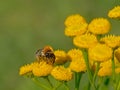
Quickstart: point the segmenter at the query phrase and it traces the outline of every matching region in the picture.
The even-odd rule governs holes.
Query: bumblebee
[[[46,46],[41,49],[39,49],[37,50],[35,55],[38,62],[43,61],[47,62],[49,64],[54,64],[55,60],[55,57],[52,47],[48,46]]]

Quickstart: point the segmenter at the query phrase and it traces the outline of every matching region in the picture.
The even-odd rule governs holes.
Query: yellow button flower
[[[32,72],[32,65],[34,64],[28,64],[26,65],[25,65],[21,67],[20,68],[19,74],[22,75],[24,75],[30,72]]]
[[[112,49],[106,45],[104,44],[97,44],[97,45],[91,48],[90,47],[88,51],[90,60],[99,61],[100,62],[105,61],[111,59],[112,55]]]
[[[120,62],[120,46],[119,48],[115,50],[115,55],[116,59]]]
[[[107,36],[106,36],[100,39],[101,42],[103,42],[110,47],[113,48],[120,46],[120,40],[119,36],[109,35]]]
[[[100,67],[112,67],[112,63],[111,59],[100,63]]]
[[[84,34],[87,30],[87,28],[88,24],[86,23],[81,23],[78,25],[72,25],[68,27],[65,28],[65,35],[68,36],[73,36],[80,35]]]
[[[115,65],[116,67],[120,67],[120,62],[116,57],[114,54],[114,59]]]
[[[69,53],[67,53],[71,61],[74,61],[75,60],[83,57],[82,51],[79,49],[72,49],[67,52]]]
[[[46,76],[50,74],[53,68],[53,66],[52,65],[45,62],[46,61],[43,61],[39,62],[35,62],[33,65],[33,70],[32,71],[34,76],[38,76],[38,77],[42,76]]]
[[[120,67],[119,67],[115,69],[115,71],[118,75],[120,72]]]
[[[107,19],[103,18],[95,18],[97,19],[93,19],[88,26],[88,30],[94,34],[105,34],[109,32],[110,28],[110,23]]]
[[[96,36],[92,34],[85,34],[83,35],[74,37],[73,42],[73,44],[81,48],[89,48],[95,46],[98,42]]]
[[[103,67],[101,68],[100,68],[98,72],[98,76],[102,76],[100,77],[106,76],[110,76],[112,73],[112,68],[110,67]]]
[[[120,6],[116,6],[108,12],[108,17],[112,18],[116,18],[120,19]]]
[[[86,70],[86,64],[84,59],[83,58],[79,58],[71,62],[69,67],[70,67],[72,71],[79,72],[85,72]]]
[[[62,81],[68,81],[72,79],[73,75],[70,69],[71,68],[66,68],[62,66],[57,66],[52,70],[51,75],[56,79]]]
[[[66,18],[65,22],[65,26],[69,27],[70,26],[78,25],[82,23],[86,23],[86,21],[81,15],[77,14],[73,15],[72,15]]]
[[[55,63],[58,64],[65,64],[63,63],[67,62],[68,58],[67,53],[65,51],[61,50],[56,50],[55,52],[54,50],[55,57],[56,55]]]

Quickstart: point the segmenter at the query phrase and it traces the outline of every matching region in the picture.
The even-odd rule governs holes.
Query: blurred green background
[[[90,22],[93,18],[100,17],[107,17],[108,10],[115,6],[116,5],[120,4],[120,0],[0,0],[0,90],[40,90],[38,86],[33,83],[30,79],[22,78],[24,77],[19,76],[19,67],[27,63],[28,63],[32,62],[35,58],[35,52],[37,49],[42,47],[46,45],[50,45],[54,47],[54,49],[62,49],[67,51],[68,50],[73,47],[72,40],[64,35],[64,21],[67,16],[78,13],[85,17],[88,22]],[[118,34],[116,35],[120,34],[120,22],[118,21],[109,19],[112,25],[111,33]]]

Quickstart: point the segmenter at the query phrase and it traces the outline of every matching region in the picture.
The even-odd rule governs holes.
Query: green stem
[[[115,81],[115,68],[114,55],[114,51],[113,49],[113,53],[112,62],[112,73],[113,81]]]
[[[63,83],[59,81],[58,80],[58,84],[53,88],[53,90],[57,90],[57,88],[59,88]]]
[[[78,76],[77,78],[77,72],[75,72],[75,90],[79,90],[79,89],[77,85],[77,80]]]
[[[75,88],[75,90],[80,90],[77,88]]]
[[[116,90],[116,86],[117,87],[116,85],[115,74],[115,66],[114,57],[114,53],[115,49],[113,49],[113,53],[112,56],[113,54],[112,59],[112,76],[114,88]]]
[[[82,76],[82,72],[78,72],[78,79],[77,84],[79,89],[80,83],[80,81]]]
[[[87,90],[90,90],[91,84],[90,86],[90,82],[88,82],[88,85]]]
[[[47,86],[43,84],[36,78],[32,78],[32,79],[37,85],[46,90],[51,90],[51,88],[45,87]]]
[[[103,35],[97,35],[98,42],[100,40]]]
[[[99,88],[103,82],[103,77],[98,77],[98,82],[96,88],[96,90],[99,90]]]
[[[75,72],[75,90],[79,90],[80,81],[82,76],[82,72]]]
[[[66,90],[70,90],[70,88],[68,86],[67,82],[64,82],[64,83]]]
[[[95,82],[97,75],[99,69],[100,63],[98,62],[96,62],[97,65],[95,71],[93,78],[93,82]]]
[[[118,82],[117,89],[115,90],[120,90],[120,79]]]
[[[50,80],[49,80],[48,76],[46,77],[45,78],[51,87],[52,89],[53,87],[53,86]]]
[[[83,53],[86,65],[88,76],[90,83],[94,89],[95,90],[96,90],[95,83],[93,81],[93,77],[90,69],[88,56],[88,50],[87,49],[83,49]]]

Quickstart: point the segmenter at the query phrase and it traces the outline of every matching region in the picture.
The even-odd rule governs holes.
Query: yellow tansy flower
[[[100,77],[106,76],[110,76],[112,73],[112,68],[110,67],[103,67],[101,68],[100,68],[98,72],[98,76],[102,76]]]
[[[78,14],[74,14],[76,15],[72,15],[66,18],[65,22],[65,26],[69,27],[70,26],[78,25],[82,23],[86,23],[85,19],[80,15]]]
[[[79,58],[71,62],[69,67],[70,67],[72,71],[78,72],[82,72],[86,71],[86,64],[84,59],[83,58]]]
[[[118,75],[120,72],[120,67],[118,68],[116,68],[115,71]]]
[[[119,48],[115,50],[115,55],[116,59],[120,62],[120,46]]]
[[[106,45],[104,44],[97,44],[97,45],[91,48],[90,47],[88,51],[90,60],[99,61],[99,62],[104,61],[111,59],[112,55],[112,49]]]
[[[103,18],[95,18],[97,19],[93,19],[88,26],[88,30],[94,34],[105,34],[109,32],[110,28],[110,23],[107,19]]]
[[[34,64],[29,64],[25,65],[21,67],[20,68],[19,74],[22,75],[24,75],[32,71],[32,65]]]
[[[114,59],[115,65],[116,67],[120,67],[120,62],[116,57],[114,53]]]
[[[109,11],[108,16],[108,17],[113,18],[119,18],[120,20],[120,6],[115,6],[114,8]]]
[[[112,69],[112,60],[111,59],[100,63],[100,67],[111,67]],[[120,67],[120,64],[118,60],[114,57],[115,68],[116,67]]]
[[[87,29],[88,24],[86,23],[81,23],[78,25],[72,25],[68,27],[65,28],[65,35],[68,36],[72,36],[81,35],[85,33]]]
[[[56,55],[55,63],[58,64],[65,64],[63,63],[67,62],[68,58],[67,53],[65,51],[61,50],[56,50],[55,52],[54,50],[55,57]]]
[[[112,60],[111,59],[104,62],[102,62],[101,61],[100,66],[101,67],[98,73],[99,76],[110,76],[112,73]],[[115,67],[115,73],[118,73],[116,74],[120,73],[120,65],[118,65],[118,63],[115,58],[114,63],[115,61],[115,65],[116,69]]]
[[[111,59],[100,63],[100,67],[112,67],[112,63]]]
[[[54,67],[50,64],[48,64],[44,61],[40,61],[42,62],[35,62],[33,65],[33,70],[32,71],[34,76],[40,76],[38,77],[42,76],[46,76],[50,74],[53,68]]]
[[[77,59],[79,59],[83,57],[82,51],[79,49],[72,49],[67,52],[69,53],[67,53],[71,61],[73,61]]]
[[[72,79],[73,75],[70,69],[71,68],[66,68],[62,66],[57,66],[52,70],[51,75],[56,79],[62,81],[68,81]]]
[[[113,48],[120,46],[120,40],[119,36],[109,35],[107,36],[106,36],[100,39],[102,40],[99,41],[103,42],[110,47]]]
[[[89,48],[95,46],[98,42],[96,36],[92,34],[85,34],[83,35],[74,37],[73,41],[74,45],[75,45],[81,48]]]

